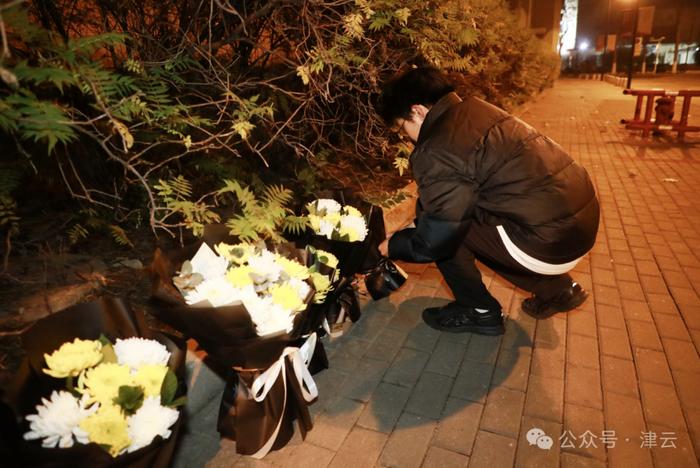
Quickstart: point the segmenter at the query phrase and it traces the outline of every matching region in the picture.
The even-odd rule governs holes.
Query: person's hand
[[[389,240],[393,234],[393,232],[389,234],[388,234],[387,238],[378,246],[378,249],[381,255],[385,257],[389,257],[388,246]]]
[[[385,239],[379,246],[378,249],[381,255],[385,257],[388,257],[388,245],[389,239]]]

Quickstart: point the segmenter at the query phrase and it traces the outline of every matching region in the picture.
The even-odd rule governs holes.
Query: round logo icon
[[[527,440],[528,441],[530,445],[536,445],[537,443],[538,438],[539,438],[545,435],[545,433],[542,429],[538,428],[532,428],[527,432],[526,436]]]
[[[538,438],[536,442],[538,447],[541,449],[548,450],[553,446],[553,439],[547,435],[543,435]]]

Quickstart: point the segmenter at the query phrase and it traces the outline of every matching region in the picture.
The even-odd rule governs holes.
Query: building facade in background
[[[576,50],[577,62],[597,71],[624,70],[629,62],[631,50],[635,52],[634,64],[636,72],[671,71],[697,67],[700,63],[700,0],[579,0],[576,41]],[[637,18],[636,46],[632,49],[632,38],[635,14]]]
[[[517,12],[520,16],[522,25],[531,29],[545,44],[548,49],[554,52],[558,51],[560,47],[560,24],[562,13],[562,0],[509,0],[511,8]]]

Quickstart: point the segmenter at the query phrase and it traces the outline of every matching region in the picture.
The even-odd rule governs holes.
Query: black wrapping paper
[[[53,390],[65,389],[65,380],[53,378],[43,373],[44,361],[43,354],[52,352],[65,342],[77,338],[95,340],[103,334],[113,341],[117,338],[140,337],[157,340],[166,346],[171,355],[168,365],[179,379],[178,395],[184,395],[184,367],[185,353],[183,344],[163,334],[154,332],[148,328],[141,313],[133,310],[121,299],[104,297],[96,301],[77,305],[51,315],[37,322],[23,334],[22,339],[27,354],[13,380],[3,395],[0,404],[0,454],[2,466],[59,468],[64,467],[103,467],[164,468],[170,465],[177,442],[184,415],[182,411],[177,421],[171,428],[171,436],[165,440],[158,437],[148,446],[134,452],[124,454],[114,458],[96,444],[76,444],[69,448],[43,448],[40,441],[26,441],[21,437],[29,428],[24,416],[36,413],[36,405],[41,403],[41,397],[47,397]]]
[[[191,258],[202,243],[185,249],[167,253],[157,250],[151,265],[152,280],[151,311],[157,318],[197,341],[199,345],[219,367],[225,369],[227,384],[223,393],[217,428],[222,436],[236,440],[236,449],[239,454],[254,455],[273,434],[278,422],[282,418],[281,428],[272,450],[285,446],[293,434],[293,423],[295,419],[303,436],[313,427],[307,405],[312,404],[303,398],[296,379],[288,378],[286,394],[280,376],[264,401],[254,401],[250,389],[255,378],[276,362],[287,347],[299,347],[304,340],[303,336],[313,331],[312,325],[318,322],[322,309],[311,304],[295,317],[293,329],[290,333],[282,332],[261,337],[256,334],[254,325],[243,304],[218,307],[189,307],[171,281],[182,262]],[[225,227],[214,225],[206,227],[203,241],[212,246],[220,242],[238,243],[230,238]],[[316,345],[314,356],[309,366],[310,370],[319,370],[329,366],[320,340]],[[275,245],[277,251],[306,263],[305,253],[289,245]],[[285,372],[292,372],[289,361],[285,359]]]

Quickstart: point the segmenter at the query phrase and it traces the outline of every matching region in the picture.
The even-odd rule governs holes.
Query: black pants
[[[571,285],[572,279],[569,274],[553,275],[545,275],[533,272],[525,268],[510,256],[495,227],[473,223],[464,240],[453,257],[437,262],[436,265],[450,288],[457,302],[466,306],[488,309],[501,309],[500,304],[489,292],[483,283],[480,272],[475,263],[476,258],[517,287],[533,293],[543,300],[548,300]]]

